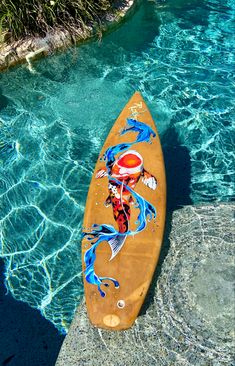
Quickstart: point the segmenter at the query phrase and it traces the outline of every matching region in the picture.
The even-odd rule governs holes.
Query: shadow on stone
[[[170,127],[166,132],[161,139],[163,149],[166,173],[167,185],[167,200],[166,223],[162,247],[157,267],[150,286],[149,291],[141,310],[139,316],[145,314],[154,298],[156,283],[161,273],[161,269],[170,247],[170,234],[172,227],[172,215],[174,210],[181,208],[186,205],[192,204],[190,196],[191,168],[190,156],[187,148],[180,145],[177,134],[174,128]]]

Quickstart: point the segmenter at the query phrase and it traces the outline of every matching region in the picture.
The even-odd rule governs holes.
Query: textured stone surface
[[[87,318],[84,303],[80,306],[63,345],[57,361],[56,366],[83,366],[97,366],[104,365],[114,366],[175,365],[201,365],[206,366],[233,365],[234,325],[234,294],[233,290],[234,276],[234,259],[233,254],[234,228],[233,221],[234,205],[230,204],[203,206],[189,206],[174,212],[171,222],[170,237],[170,248],[162,266],[160,273],[156,274],[153,285],[141,314],[138,318],[135,325],[129,330],[121,332],[111,332],[98,329],[91,326]],[[167,250],[168,242],[167,237],[162,251]]]
[[[33,54],[35,53],[37,57],[40,57],[49,54],[58,49],[65,48],[73,44],[81,43],[84,40],[94,36],[94,30],[90,27],[86,27],[86,30],[78,29],[74,35],[66,30],[56,30],[50,33],[48,33],[46,37],[29,37],[25,39],[21,39],[18,41],[12,42],[8,44],[7,42],[0,44],[0,71],[16,64],[28,62],[30,71],[33,71],[32,64],[27,60],[30,52],[30,59],[33,60],[34,58]],[[118,1],[115,7],[115,11],[112,13],[107,13],[102,21],[100,28],[97,32],[101,33],[111,28],[118,23],[133,10],[133,6],[138,4],[140,0],[124,0],[122,1]]]

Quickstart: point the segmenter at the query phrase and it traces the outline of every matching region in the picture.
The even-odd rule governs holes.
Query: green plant
[[[89,25],[98,24],[104,15],[106,11],[112,7],[113,0],[1,0],[0,5],[0,37],[3,31],[11,31],[12,37],[16,39],[30,35],[44,35],[52,29],[60,28],[67,29],[74,34],[81,28],[85,31]]]

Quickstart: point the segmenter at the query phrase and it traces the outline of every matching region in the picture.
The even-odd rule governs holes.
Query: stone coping
[[[169,219],[160,262],[152,286],[141,313],[133,327],[127,331],[111,332],[95,328],[91,326],[87,317],[84,302],[78,309],[64,342],[57,360],[56,366],[120,366],[171,365],[188,366],[197,365],[210,366],[233,365],[234,337],[234,294],[233,290],[234,274],[234,228],[233,221],[235,204],[226,204],[222,203],[198,206],[187,206],[174,212]]]
[[[78,30],[76,35],[72,35],[68,30],[57,30],[47,34],[45,37],[30,37],[18,40],[9,44],[6,42],[0,45],[0,71],[8,69],[11,66],[21,63],[28,63],[29,70],[33,71],[32,62],[35,58],[43,57],[57,50],[66,48],[72,45],[82,43],[88,40],[112,29],[133,13],[136,7],[140,2],[140,0],[125,0],[119,1],[115,13],[107,13],[98,31],[95,30],[91,27],[87,27],[86,31]]]

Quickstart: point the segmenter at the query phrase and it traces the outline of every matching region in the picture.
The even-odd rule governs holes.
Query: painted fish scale
[[[101,225],[105,224],[124,234],[126,233],[126,229],[120,230],[118,223],[114,218],[113,205],[108,202],[105,208],[105,203],[110,192],[108,188],[111,172],[119,177],[119,183],[124,182],[123,192],[124,196],[124,204],[130,207],[129,213],[126,206],[126,211],[129,222],[128,230],[135,231],[139,210],[136,206],[136,199],[143,199],[156,208],[157,217],[146,223],[144,230],[127,237],[120,251],[110,260],[112,253],[110,246],[107,241],[102,241],[96,248],[94,268],[95,272],[99,278],[104,278],[101,288],[106,297],[100,296],[97,286],[84,280],[85,292],[88,314],[91,321],[94,325],[103,328],[115,330],[126,329],[132,325],[137,316],[146,294],[159,256],[163,236],[165,217],[166,195],[165,173],[160,141],[152,118],[140,94],[135,93],[116,121],[107,139],[101,152],[100,157],[112,146],[123,145],[124,149],[123,153],[124,157],[120,159],[119,166],[131,168],[138,163],[138,155],[134,154],[127,156],[128,150],[135,150],[143,159],[143,165],[145,172],[137,180],[131,183],[125,175],[120,180],[120,171],[116,170],[114,161],[109,173],[109,177],[104,175],[97,180],[96,174],[104,168],[104,161],[98,160],[89,190],[84,221],[84,232],[91,232],[93,224]],[[144,131],[138,133],[138,123],[127,126],[127,118],[135,119],[148,125],[156,133],[156,137],[151,136],[151,143],[143,141],[149,137],[144,135]],[[92,246],[85,236],[82,243],[82,257]],[[118,281],[119,288],[109,281],[107,277]],[[157,187],[154,186],[154,180],[150,180],[152,176],[157,178]],[[115,155],[115,160],[121,157],[122,151]],[[129,197],[133,197],[133,202],[129,202]],[[87,268],[83,260],[83,270]],[[105,283],[110,285],[105,288]],[[145,207],[148,213],[149,207]],[[120,135],[120,131],[125,132]]]

